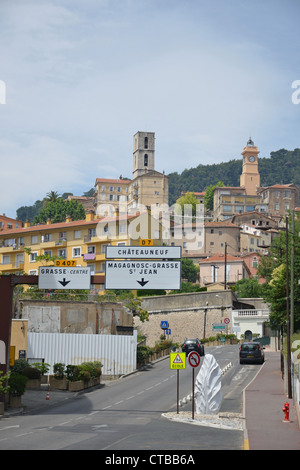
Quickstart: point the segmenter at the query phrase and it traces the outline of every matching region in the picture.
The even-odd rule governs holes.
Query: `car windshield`
[[[242,350],[247,350],[251,351],[249,350],[253,351],[258,350],[258,345],[256,344],[243,344],[242,346]]]

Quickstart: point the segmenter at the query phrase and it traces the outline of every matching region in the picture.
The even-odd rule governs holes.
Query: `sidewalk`
[[[300,432],[299,423],[295,406],[292,399],[288,399],[284,391],[284,383],[281,375],[280,364],[280,353],[266,349],[265,354],[265,362],[259,373],[244,391],[244,412],[246,420],[246,424],[244,448],[251,450],[300,450]],[[290,406],[289,423],[283,421],[285,416],[282,409],[286,401]]]

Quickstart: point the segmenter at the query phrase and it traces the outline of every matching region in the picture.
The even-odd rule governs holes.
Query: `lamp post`
[[[288,394],[288,398],[292,398],[291,375],[291,355],[290,332],[290,322],[289,299],[289,269],[288,250],[289,246],[288,241],[288,217],[286,217],[286,228],[285,226],[286,232],[286,317],[287,339],[287,364]]]

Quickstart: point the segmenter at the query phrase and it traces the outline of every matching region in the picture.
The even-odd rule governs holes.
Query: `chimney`
[[[66,218],[66,223],[73,221],[72,220],[71,216],[69,215],[67,215]]]
[[[26,228],[30,227],[30,223],[29,219],[27,219],[24,224],[24,228]]]
[[[49,225],[51,224],[51,220],[52,219],[48,218],[46,224]]]
[[[86,210],[86,221],[90,221],[94,220],[94,212],[92,210],[88,210],[87,212]]]

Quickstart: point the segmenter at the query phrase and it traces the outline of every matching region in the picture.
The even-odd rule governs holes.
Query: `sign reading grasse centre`
[[[75,267],[40,267],[39,270],[38,289],[90,289],[91,278],[90,267],[81,267],[77,266]]]

